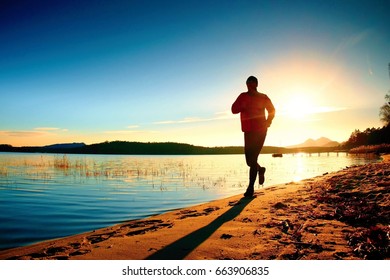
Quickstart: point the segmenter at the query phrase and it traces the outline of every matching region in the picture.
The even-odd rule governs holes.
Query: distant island
[[[0,152],[13,152],[36,153],[86,154],[112,154],[135,155],[202,155],[235,154],[243,154],[244,150],[243,146],[209,147],[197,146],[183,143],[165,142],[160,143],[156,142],[151,142],[147,143],[141,142],[113,141],[87,145],[84,143],[75,143],[57,144],[39,147],[31,147],[27,146],[21,147],[16,147],[6,144],[0,145]],[[339,149],[338,142],[329,141],[322,145],[316,145],[303,147],[300,145],[284,148],[284,147],[264,146],[261,152],[263,154],[309,152],[307,153],[328,152],[336,151]],[[329,142],[336,143],[336,146],[328,146]]]
[[[304,142],[300,144],[289,146],[286,148],[297,148],[316,147],[333,147],[340,146],[340,143],[336,141],[333,141],[328,138],[324,137],[321,137],[321,138],[314,140],[310,138],[308,139]]]

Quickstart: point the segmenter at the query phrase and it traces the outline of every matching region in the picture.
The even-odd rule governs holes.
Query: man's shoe
[[[254,188],[252,187],[248,187],[245,193],[244,192],[244,197],[252,197],[254,194]]]
[[[265,178],[264,176],[266,169],[265,167],[260,167],[258,171],[259,180],[259,184],[262,185],[264,184]]]

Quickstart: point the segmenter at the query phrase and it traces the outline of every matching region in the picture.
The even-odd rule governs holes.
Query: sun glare
[[[284,105],[284,110],[283,110],[288,117],[290,117],[294,119],[303,120],[309,115],[313,113],[314,104],[312,100],[308,97],[310,95],[303,93],[299,92],[297,93],[293,93],[290,95],[291,97]]]

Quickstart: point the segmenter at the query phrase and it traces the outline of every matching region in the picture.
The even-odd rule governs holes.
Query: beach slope
[[[389,229],[390,209],[390,162],[383,162],[353,167],[307,180],[270,187],[257,189],[254,198],[246,199],[239,195],[184,209],[180,209],[145,219],[132,221],[102,229],[60,239],[47,241],[29,246],[0,251],[0,259],[92,259],[96,260],[183,259],[203,260],[240,259],[322,259],[390,259]]]

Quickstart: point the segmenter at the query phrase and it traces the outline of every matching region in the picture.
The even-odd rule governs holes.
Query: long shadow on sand
[[[226,222],[232,220],[240,214],[243,210],[254,198],[243,198],[239,201],[231,208],[223,214],[206,226],[195,231],[165,247],[151,255],[145,260],[178,260],[183,259],[197,247],[201,244],[208,238],[220,227]]]

